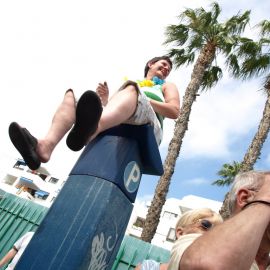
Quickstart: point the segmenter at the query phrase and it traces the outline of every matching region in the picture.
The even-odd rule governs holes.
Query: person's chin
[[[162,80],[163,80],[167,77],[162,74],[160,74],[156,76],[158,77],[158,78]]]
[[[161,79],[165,80],[167,78],[168,74],[163,74],[162,72],[162,78]]]

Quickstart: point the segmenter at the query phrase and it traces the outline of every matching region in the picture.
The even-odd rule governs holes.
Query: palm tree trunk
[[[261,119],[258,129],[246,153],[242,162],[241,163],[240,171],[238,172],[244,172],[252,170],[254,165],[259,157],[264,143],[268,135],[270,128],[270,80],[268,79],[265,85],[265,89],[267,93],[267,100],[266,100],[262,118]],[[223,219],[225,220],[229,218],[230,214],[228,205],[228,192],[225,196],[221,209],[219,212]]]
[[[258,129],[248,149],[241,164],[241,171],[243,172],[247,171],[252,170],[255,163],[259,157],[260,156],[262,147],[266,139],[269,132],[270,126],[270,89],[266,89],[267,91],[267,98],[264,109],[262,118],[259,125]]]
[[[175,125],[174,134],[168,148],[168,153],[165,161],[164,168],[164,173],[159,180],[159,181],[155,190],[155,194],[147,214],[144,227],[142,232],[141,239],[147,242],[151,242],[153,238],[157,228],[159,221],[162,208],[165,202],[169,187],[172,175],[173,175],[175,166],[180,150],[185,133],[188,128],[188,124],[192,106],[197,97],[199,88],[200,88],[205,70],[207,69],[214,59],[216,47],[211,43],[207,43],[201,51],[199,56],[196,62],[191,76],[191,80],[187,87],[183,100],[183,104],[181,108],[181,112],[179,116],[176,121]]]

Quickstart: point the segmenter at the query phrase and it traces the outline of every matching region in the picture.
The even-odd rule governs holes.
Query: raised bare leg
[[[135,113],[137,105],[138,95],[137,91],[133,85],[129,85],[124,89],[118,92],[111,98],[106,106],[103,110],[99,123],[98,128],[96,132],[89,140],[90,141],[97,136],[101,132],[125,122],[127,120]]]
[[[65,94],[64,98],[54,115],[51,125],[47,134],[43,139],[38,140],[38,144],[36,149],[37,153],[40,158],[41,162],[46,162],[49,160],[52,153],[54,149],[59,142],[70,129],[74,123],[75,119],[75,115],[76,103],[73,91],[70,88]]]
[[[35,170],[39,168],[41,162],[46,162],[49,160],[53,150],[56,146],[73,124],[75,119],[75,108],[76,104],[73,92],[70,88],[66,93],[62,102],[58,108],[53,118],[52,123],[47,134],[44,139],[37,140],[27,129],[22,127],[16,122],[12,122],[9,127],[9,135],[12,142],[15,147],[19,152],[23,158],[30,169]]]

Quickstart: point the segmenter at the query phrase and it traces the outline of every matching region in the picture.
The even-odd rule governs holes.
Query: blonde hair
[[[223,221],[221,216],[214,211],[209,208],[199,208],[201,209],[196,209],[185,212],[179,219],[176,225],[175,230],[176,232],[178,228],[184,228],[189,225],[193,224],[197,221],[201,219],[210,218],[215,223],[219,223]]]

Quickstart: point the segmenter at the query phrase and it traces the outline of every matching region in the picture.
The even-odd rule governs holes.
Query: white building
[[[10,158],[9,160],[5,160],[5,167],[2,162],[0,173],[0,189],[4,190],[4,191],[32,201],[40,204],[49,208],[58,194],[63,185],[65,181],[61,180],[56,177],[51,175],[44,167],[40,167],[38,170],[34,171],[28,168],[28,167],[22,159],[16,159]]]
[[[176,223],[181,215],[187,211],[192,209],[201,208],[210,208],[218,213],[219,209],[221,208],[222,202],[212,200],[192,195],[188,195],[181,199],[171,198],[167,199],[162,211],[159,224],[155,235],[151,243],[164,248],[170,250],[172,246],[175,239],[175,227]],[[142,229],[142,227],[147,214],[148,208],[150,206],[150,202],[143,202],[135,201],[134,207],[127,229],[126,234],[140,238]]]

